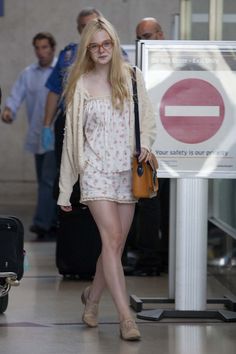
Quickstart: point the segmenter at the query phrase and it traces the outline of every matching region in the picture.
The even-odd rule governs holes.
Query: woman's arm
[[[66,116],[66,120],[64,134],[62,154],[61,161],[60,173],[59,186],[60,191],[58,200],[57,204],[61,206],[67,207],[71,206],[70,199],[71,194],[73,189],[73,186],[78,179],[78,175],[76,174],[75,169],[73,155],[74,154],[73,147],[74,149],[73,141],[73,137],[74,131],[73,133],[72,114],[72,109],[69,109]]]
[[[154,111],[153,107],[148,95],[142,73],[138,68],[136,70],[137,86],[139,105],[140,126],[141,142],[141,147],[147,149],[145,150],[151,151],[152,146],[156,138],[156,123]]]

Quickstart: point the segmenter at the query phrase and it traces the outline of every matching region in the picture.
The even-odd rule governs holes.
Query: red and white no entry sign
[[[224,101],[221,95],[215,87],[205,80],[193,78],[189,78],[180,81],[171,86],[162,97],[160,109],[160,115],[161,121],[166,131],[175,139],[182,142],[191,144],[203,142],[214,136],[221,126],[224,119],[225,111]]]

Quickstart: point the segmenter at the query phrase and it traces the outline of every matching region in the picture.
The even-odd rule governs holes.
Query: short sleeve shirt
[[[59,95],[61,95],[63,91],[65,80],[67,79],[67,75],[69,67],[71,66],[75,59],[77,51],[78,45],[74,43],[71,43],[65,47],[60,53],[55,67],[48,79],[46,83],[46,87],[51,91]]]

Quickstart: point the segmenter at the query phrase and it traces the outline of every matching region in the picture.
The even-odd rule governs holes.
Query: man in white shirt
[[[16,114],[22,103],[25,99],[27,115],[28,123],[28,130],[25,142],[25,149],[34,154],[38,187],[38,196],[35,214],[33,219],[33,223],[29,230],[38,235],[39,238],[43,238],[56,224],[57,220],[57,210],[56,203],[53,197],[53,185],[56,173],[55,155],[53,144],[46,152],[41,143],[41,136],[46,99],[48,92],[45,84],[56,63],[55,52],[56,42],[54,38],[50,33],[44,32],[40,32],[34,36],[32,42],[38,62],[30,65],[23,70],[13,85],[10,95],[6,99],[5,107],[2,114],[2,121],[9,124],[13,122],[16,118]]]

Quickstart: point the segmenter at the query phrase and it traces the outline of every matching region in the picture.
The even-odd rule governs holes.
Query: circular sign
[[[193,144],[202,142],[208,140],[217,133],[223,122],[225,113],[225,108],[222,96],[214,86],[205,80],[193,78],[189,78],[180,81],[171,86],[165,93],[161,99],[160,114],[161,121],[167,133],[175,139],[184,143]]]

